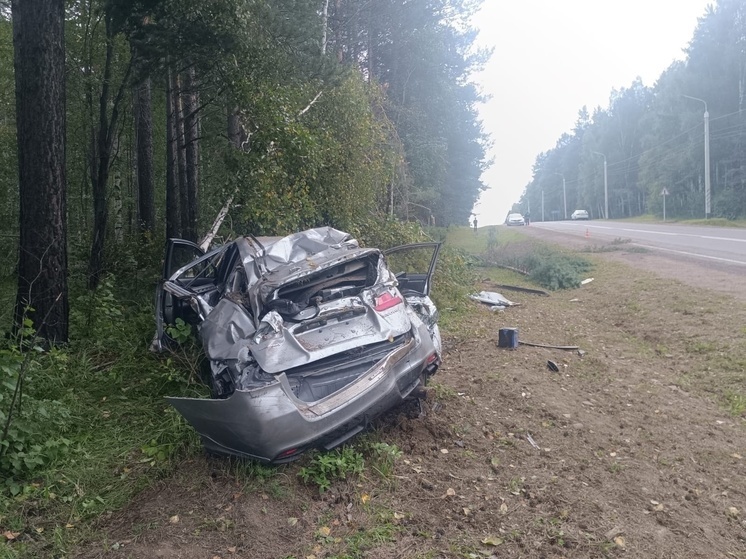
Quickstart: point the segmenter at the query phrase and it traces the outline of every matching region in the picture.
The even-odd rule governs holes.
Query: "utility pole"
[[[709,137],[709,114],[706,101],[702,99],[687,95],[683,95],[683,97],[698,101],[704,103],[704,135],[705,179],[705,218],[708,219],[711,213],[711,196],[710,173],[710,160]]]
[[[544,190],[542,187],[541,194],[541,221],[543,222],[545,221],[544,204]]]
[[[607,160],[605,154],[599,152],[593,151],[592,153],[602,156],[604,161],[604,219],[609,219],[608,194],[607,168]]]

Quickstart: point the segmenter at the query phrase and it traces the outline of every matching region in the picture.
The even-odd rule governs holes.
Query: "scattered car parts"
[[[489,306],[493,310],[501,310],[511,306],[517,306],[521,303],[516,303],[509,300],[499,293],[487,291],[482,291],[478,293],[470,295],[471,299]]]

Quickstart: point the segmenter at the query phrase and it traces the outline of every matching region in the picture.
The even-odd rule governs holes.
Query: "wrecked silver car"
[[[199,433],[207,451],[276,463],[291,461],[310,448],[333,449],[363,430],[374,417],[404,401],[436,371],[441,361],[441,343],[437,322],[438,314],[429,294],[440,243],[421,243],[384,251],[374,248],[362,248],[349,234],[326,226],[279,238],[240,237],[205,254],[191,241],[169,240],[164,265],[164,279],[157,292],[155,350],[162,350],[171,344],[167,328],[179,319],[196,326],[210,369],[208,377],[213,399],[173,398],[167,399]]]

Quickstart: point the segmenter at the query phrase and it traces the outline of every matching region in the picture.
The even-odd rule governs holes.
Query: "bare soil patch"
[[[468,321],[445,332],[446,352],[443,366],[434,379],[421,415],[415,407],[397,410],[378,421],[374,437],[403,450],[390,476],[367,469],[364,476],[337,481],[325,495],[301,483],[296,474],[305,461],[276,469],[262,477],[228,461],[196,456],[183,461],[174,476],[147,490],[123,510],[101,519],[95,536],[72,555],[76,557],[187,558],[390,558],[553,557],[746,558],[746,418],[740,405],[746,378],[746,305],[741,300],[651,274],[641,265],[630,267],[617,260],[638,260],[639,253],[590,255],[597,262],[593,282],[577,290],[554,293],[550,297],[504,293],[522,305],[497,313],[476,304]],[[582,353],[522,346],[513,351],[496,347],[501,327],[518,327],[520,341],[580,346]],[[548,370],[548,359],[558,364],[560,372]]]

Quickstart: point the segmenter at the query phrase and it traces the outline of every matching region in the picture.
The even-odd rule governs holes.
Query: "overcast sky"
[[[518,201],[532,174],[532,166],[538,153],[551,149],[563,132],[569,132],[577,120],[578,112],[585,104],[591,113],[596,106],[607,108],[611,90],[627,87],[639,76],[645,85],[652,86],[663,71],[676,59],[682,59],[697,23],[712,0],[486,0],[474,23],[480,30],[478,45],[494,47],[494,54],[482,73],[475,76],[475,80],[491,98],[481,109],[483,123],[493,142],[490,154],[495,163],[483,174],[483,180],[490,190],[483,192],[475,209],[480,225],[502,223],[512,204]]]

